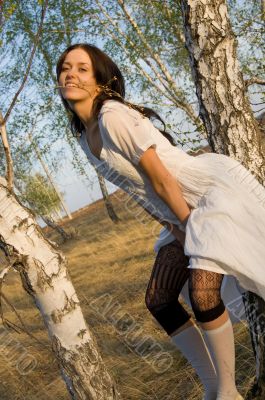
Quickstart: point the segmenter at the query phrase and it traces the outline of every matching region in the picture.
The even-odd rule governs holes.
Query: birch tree
[[[42,316],[50,337],[52,348],[60,366],[62,375],[72,398],[80,400],[113,400],[119,398],[116,387],[106,368],[98,351],[95,339],[84,320],[79,301],[67,270],[67,261],[60,251],[49,240],[45,239],[31,212],[21,205],[14,195],[10,193],[6,180],[0,177],[0,244],[8,256],[11,264],[1,274],[2,279],[9,268],[15,268],[20,274],[24,288],[33,299]]]
[[[265,184],[265,156],[261,145],[262,137],[258,124],[253,115],[246,92],[246,87],[237,57],[237,43],[231,27],[225,0],[211,1],[181,0],[186,46],[189,52],[190,62],[200,107],[199,113],[205,125],[209,144],[214,152],[226,154],[238,160],[254,174],[261,184]],[[260,321],[260,316],[265,312],[265,303],[260,297],[253,293],[247,292],[244,297],[246,311],[256,358],[257,368],[257,377],[247,396],[248,399],[264,399],[265,389],[264,327]]]

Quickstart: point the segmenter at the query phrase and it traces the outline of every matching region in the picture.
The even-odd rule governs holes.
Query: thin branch
[[[47,30],[47,32],[52,33],[50,32],[63,33],[70,32],[68,33],[77,32],[86,32],[86,29],[72,29],[56,30],[49,30],[51,29]]]
[[[253,111],[254,114],[255,112],[255,114],[260,112],[264,110],[265,110],[265,107],[262,107],[261,109]]]
[[[6,130],[6,125],[3,117],[1,111],[0,112],[0,132],[3,145],[5,154],[6,162],[6,177],[8,190],[11,192],[13,189],[13,163],[8,140]]]
[[[39,340],[36,336],[32,334],[24,323],[21,316],[19,314],[15,307],[7,298],[1,291],[0,293],[0,299],[3,298],[3,299],[6,303],[12,309],[19,320],[21,324],[21,326],[19,326],[11,321],[4,317],[1,304],[1,317],[3,325],[7,327],[12,329],[18,333],[24,332],[25,333],[31,338],[35,340],[36,342],[48,350],[50,346],[47,345]]]
[[[3,6],[4,0],[0,0],[0,29],[2,29],[3,25]]]
[[[144,76],[151,85],[155,87],[158,92],[159,92],[165,97],[172,102],[174,102],[174,101],[171,96],[166,93],[156,84],[152,78],[140,65],[137,61],[133,61],[135,66],[142,76]],[[114,35],[112,30],[108,28],[108,30],[106,27],[106,32],[112,39],[112,40],[116,42],[119,47],[121,47],[128,56],[130,56],[130,54],[128,50],[116,36]]]
[[[39,50],[42,54],[47,65],[48,71],[52,79],[55,84],[57,83],[56,76],[53,74],[51,62],[50,62],[48,53],[47,52],[41,42],[39,44]],[[23,25],[25,31],[28,35],[30,39],[30,40],[34,42],[34,38],[35,38],[34,32],[30,29],[30,21],[25,14],[22,19],[22,14],[20,14],[21,16],[20,20]],[[54,32],[51,30],[49,30],[49,32]],[[42,29],[42,32],[44,32],[44,29]]]
[[[265,85],[265,80],[258,77],[252,77],[252,78],[245,80],[245,88],[246,90],[249,86],[254,84]]]
[[[17,100],[19,95],[23,89],[29,74],[33,60],[42,30],[43,23],[48,4],[48,0],[46,0],[42,8],[41,19],[40,25],[38,30],[29,61],[23,80],[11,103],[11,104],[4,118],[0,111],[0,131],[6,159],[7,169],[6,180],[7,178],[7,186],[9,191],[13,191],[13,164],[7,135],[6,130],[6,123]]]
[[[37,32],[35,41],[33,47],[25,74],[21,84],[13,99],[9,108],[3,120],[3,123],[6,123],[7,119],[8,119],[15,104],[19,95],[23,89],[28,77],[32,64],[33,60],[38,44],[42,32],[43,24],[49,0],[45,0],[45,1],[42,7],[41,18],[40,24]]]
[[[261,105],[265,104],[265,101],[261,101],[263,102],[254,103],[250,102],[250,104],[254,106]]]
[[[164,1],[163,4],[162,10],[164,11],[166,15],[170,25],[177,38],[181,43],[184,47],[185,43],[185,36],[182,31],[177,24],[172,22],[172,9],[169,8],[167,2]],[[154,4],[155,3],[151,0],[151,1],[149,0],[149,3],[152,8]]]
[[[135,65],[144,77],[145,76],[149,83],[153,86],[168,99],[173,102],[176,106],[184,111],[202,134],[206,139],[206,135],[204,127],[201,121],[194,111],[191,105],[184,101],[180,100],[180,93],[182,98],[185,95],[181,93],[181,89],[177,87],[173,79],[163,64],[162,59],[158,64],[156,57],[157,55],[151,51],[150,55],[157,63],[159,68],[165,73],[163,74],[165,78],[163,78],[158,70],[154,66],[147,58],[143,58],[143,60],[150,68],[168,93],[163,92],[159,86],[155,84],[151,76],[146,73],[141,66],[134,61]],[[135,50],[136,50],[135,44],[120,28],[117,23],[113,21],[113,20],[107,12],[102,5],[99,0],[96,0],[97,5],[99,6],[103,14],[120,35],[125,38],[126,42]],[[145,48],[152,50],[143,35],[140,29],[136,23],[129,14],[126,9],[122,8],[127,18],[130,23],[135,29],[137,34],[140,38]],[[116,43],[121,47],[128,53],[127,49],[121,43],[113,34],[113,31],[109,30],[109,34]],[[97,16],[98,20],[103,23],[103,21]],[[119,4],[124,3],[118,0]],[[168,85],[165,85],[167,81]],[[107,26],[105,28],[107,31]],[[128,55],[130,56],[130,52]]]
[[[140,28],[134,19],[129,13],[127,9],[123,0],[117,0],[127,19],[138,35],[147,51],[148,51],[150,55],[156,62],[169,84],[176,93],[176,95],[180,95],[180,92],[178,87],[177,87],[173,78],[163,62],[157,53],[153,51],[152,47],[149,44],[144,36],[144,35]]]
[[[137,48],[135,44],[130,38],[130,37],[123,32],[120,28],[117,23],[113,21],[113,20],[107,12],[103,7],[99,0],[96,0],[97,5],[99,6],[102,12],[105,16],[107,19],[117,31],[136,52]],[[167,91],[171,97],[175,99],[176,102],[179,102],[178,98],[175,93],[170,90],[166,84],[167,80],[166,83],[159,72],[154,66],[147,58],[143,58],[144,62],[148,65],[153,72],[157,78]],[[151,78],[150,83],[152,83],[152,79]]]
[[[60,13],[63,19],[64,29],[64,35],[65,33],[67,47],[70,46],[71,42],[71,30],[66,28],[68,28],[68,22],[67,17],[69,17],[65,9],[65,1],[63,0],[61,2],[61,13]]]
[[[48,348],[49,347],[37,339],[28,329],[24,323],[23,320],[19,314],[16,309],[8,299],[1,289],[3,289],[3,285],[5,278],[7,275],[14,267],[17,264],[18,260],[16,257],[12,257],[8,252],[5,247],[1,247],[4,252],[7,259],[9,263],[9,265],[2,270],[0,274],[0,318],[2,322],[5,327],[13,329],[15,332],[19,333],[24,332],[43,346]],[[21,326],[19,326],[6,318],[5,319],[3,309],[2,298],[6,303],[12,309],[19,320],[21,324]]]

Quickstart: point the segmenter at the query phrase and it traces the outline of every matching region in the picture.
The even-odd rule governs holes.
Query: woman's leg
[[[222,301],[220,293],[223,275],[208,271],[199,269],[190,269],[189,290],[192,307],[197,321],[199,322],[204,333],[205,339],[211,354],[216,370],[218,381],[217,400],[236,400],[238,393],[235,383],[235,355],[233,329],[229,316]]]
[[[185,323],[189,323],[191,315],[182,307],[178,300],[179,294],[189,276],[189,269],[187,268],[189,264],[189,258],[185,256],[183,248],[179,242],[176,240],[160,248],[159,252],[157,254],[150,278],[146,291],[145,302],[148,309],[152,314],[160,325],[167,333],[169,335],[181,328]]]
[[[208,350],[201,333],[194,320],[185,310],[178,301],[179,294],[190,273],[188,268],[189,262],[189,258],[185,256],[182,245],[177,240],[167,245],[163,246],[159,251],[156,258],[146,293],[146,305],[159,324],[167,333],[171,338],[172,342],[182,353],[189,361],[196,371],[205,388],[205,400],[216,400],[217,383],[215,369]]]

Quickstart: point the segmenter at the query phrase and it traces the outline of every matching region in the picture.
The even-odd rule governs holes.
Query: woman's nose
[[[65,78],[66,79],[68,79],[76,76],[76,74],[74,70],[68,70],[66,75]]]

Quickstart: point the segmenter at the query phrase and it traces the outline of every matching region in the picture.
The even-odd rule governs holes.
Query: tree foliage
[[[61,203],[59,198],[56,192],[49,182],[47,178],[39,173],[37,173],[33,176],[24,177],[24,183],[22,189],[22,193],[20,196],[21,200],[36,212],[37,215],[51,218],[53,214],[61,210]]]

